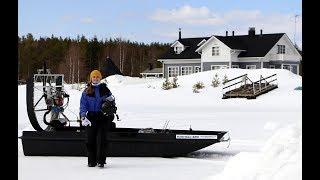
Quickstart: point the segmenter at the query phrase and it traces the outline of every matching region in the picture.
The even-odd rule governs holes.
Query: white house
[[[232,31],[232,35],[228,36],[228,30],[225,36],[218,36],[214,35],[210,37],[186,38],[181,38],[181,30],[179,30],[179,39],[174,42],[168,51],[157,60],[163,63],[163,71],[164,77],[171,77],[181,75],[183,75],[220,68],[244,68],[248,69],[265,68],[278,68],[287,69],[297,74],[299,73],[299,64],[302,58],[301,54],[297,50],[289,38],[285,33],[263,34],[261,29],[259,34],[255,34],[255,28],[249,28],[248,35],[234,35],[234,31]]]

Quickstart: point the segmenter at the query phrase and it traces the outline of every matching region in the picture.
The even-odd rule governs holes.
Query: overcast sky
[[[235,31],[235,35],[246,34],[249,27],[255,27],[258,34],[262,28],[264,33],[286,33],[293,42],[295,41],[302,48],[302,4],[301,0],[227,0],[220,1],[216,0],[149,0],[72,0],[18,0],[18,32],[19,36],[25,35],[30,32],[37,38],[51,35],[74,38],[78,35],[85,35],[88,39],[96,35],[98,39],[121,37],[129,40],[148,43],[153,42],[163,42],[170,43],[178,38],[178,27],[182,28],[182,37],[196,37],[216,35],[225,35],[225,31]],[[296,19],[296,27],[295,24],[295,15],[299,15]],[[293,37],[296,28],[296,38]]]

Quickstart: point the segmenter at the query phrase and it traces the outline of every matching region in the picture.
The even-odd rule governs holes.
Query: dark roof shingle
[[[274,34],[262,34],[264,35],[257,34],[253,36],[246,35],[230,36],[214,36],[218,39],[232,49],[244,50],[246,51],[241,52],[238,57],[262,57],[266,55],[270,50],[279,40],[285,33],[276,33]],[[208,40],[211,37],[201,37],[197,38],[184,38],[179,40],[179,42],[188,47],[179,54],[175,54],[173,48],[171,48],[158,59],[190,59],[201,58],[201,55],[194,51],[200,47],[196,45],[204,39]]]
[[[197,46],[197,44],[201,42],[204,39],[208,39],[211,37],[201,37],[199,38],[183,38],[179,40],[177,40],[181,43],[185,46],[186,46],[184,51],[183,51],[179,54],[177,54],[175,53],[173,48],[171,46],[170,49],[161,56],[160,57],[159,59],[200,59],[201,57],[201,55],[194,51],[200,46]]]

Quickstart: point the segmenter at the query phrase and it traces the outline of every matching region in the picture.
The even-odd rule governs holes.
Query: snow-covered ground
[[[170,120],[168,128],[177,129],[187,129],[191,126],[195,130],[220,130],[229,131],[231,138],[230,147],[227,142],[213,145],[193,153],[187,157],[173,158],[134,158],[130,157],[116,158],[107,158],[107,169],[86,168],[87,159],[83,157],[32,157],[24,156],[20,140],[18,140],[19,146],[19,179],[86,179],[90,178],[101,179],[174,179],[301,179],[301,132],[302,110],[302,91],[293,89],[302,85],[301,77],[286,70],[278,69],[259,69],[255,70],[237,69],[220,69],[178,77],[179,88],[167,90],[161,90],[163,79],[142,79],[116,75],[106,78],[109,87],[115,96],[121,121],[117,122],[117,127],[156,128],[162,128],[166,121]],[[251,100],[243,99],[222,99],[222,86],[215,88],[210,85],[213,78],[216,73],[221,81],[226,74],[229,79],[247,73],[249,78],[257,81],[261,75],[265,77],[272,74],[277,73],[278,84],[279,88]],[[18,137],[23,130],[32,130],[26,111],[25,94],[25,86],[21,85],[18,92],[18,121]],[[72,85],[66,85],[66,89],[71,96],[69,108],[64,112],[71,118],[75,118],[79,111],[79,103],[81,92],[72,88]],[[200,93],[193,93],[192,85],[201,80],[206,86]]]

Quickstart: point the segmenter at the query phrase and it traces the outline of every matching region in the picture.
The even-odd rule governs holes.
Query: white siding
[[[204,62],[229,62],[231,57],[230,52],[230,48],[224,44],[220,41],[215,38],[213,38],[202,50],[201,61]],[[212,47],[215,47],[213,46],[218,46],[219,48],[219,55],[217,56],[212,56]]]
[[[292,43],[289,38],[285,35],[283,35],[280,39],[272,48],[268,53],[266,56],[266,59],[271,60],[282,60],[287,61],[285,60],[294,61],[299,61],[300,57],[301,57],[299,53],[295,51],[294,47]],[[278,54],[278,46],[276,45],[285,45],[285,54]]]
[[[182,51],[178,53],[181,53],[184,49],[183,43],[182,45],[180,42],[178,42],[176,43],[175,44],[173,47],[175,52],[176,51],[176,47],[178,47],[178,49],[181,48],[182,50]]]
[[[260,57],[240,57],[238,61],[239,62],[262,62],[260,61],[265,58]]]
[[[238,62],[239,61],[238,56],[239,55],[241,51],[237,51],[232,53],[231,54],[231,61],[234,62]]]

